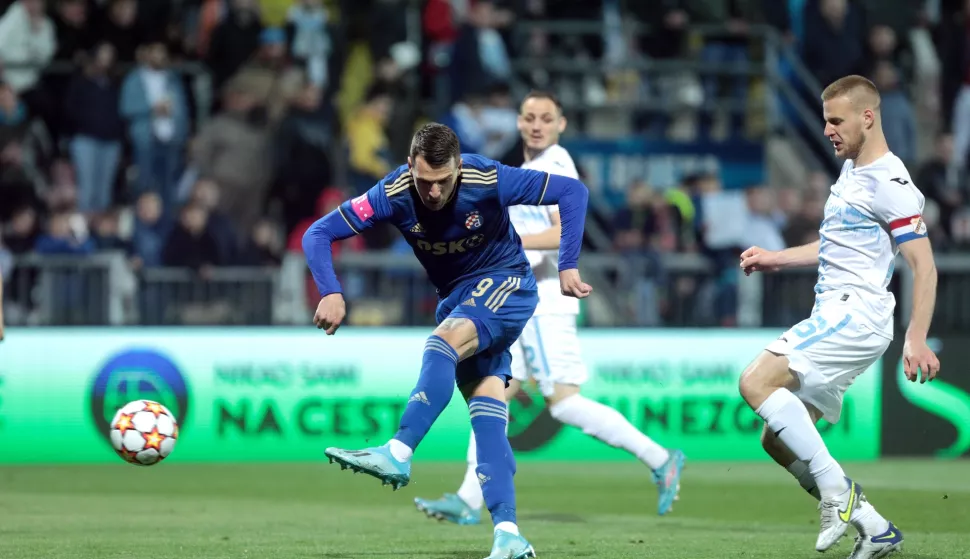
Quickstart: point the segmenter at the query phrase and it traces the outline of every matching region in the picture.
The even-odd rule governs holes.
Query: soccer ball
[[[148,400],[135,400],[122,407],[115,415],[110,424],[110,441],[115,451],[126,461],[132,464],[146,466],[156,464],[166,458],[172,451],[178,438],[179,430],[177,422],[173,414],[162,404]]]

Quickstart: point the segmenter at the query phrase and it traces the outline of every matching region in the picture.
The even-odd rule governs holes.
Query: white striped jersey
[[[532,266],[537,281],[539,301],[534,315],[547,314],[579,314],[579,300],[561,295],[558,273],[558,250],[539,251],[535,250],[526,250],[526,256]],[[545,206],[530,206],[520,205],[509,208],[509,214],[513,225],[520,236],[540,233],[552,227],[551,215],[559,211],[557,205]],[[564,148],[553,144],[535,158],[523,164],[522,168],[531,169],[578,179],[578,173],[572,158]]]
[[[879,333],[892,338],[895,301],[893,294],[888,290],[900,244],[927,236],[927,229],[922,217],[924,197],[914,184],[903,162],[890,152],[868,165],[857,168],[852,160],[846,161],[825,205],[824,218],[820,228],[819,269],[816,290],[817,306],[830,299],[833,291],[847,291],[857,294],[859,312],[865,316]]]

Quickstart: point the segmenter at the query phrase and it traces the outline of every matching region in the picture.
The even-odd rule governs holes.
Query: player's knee
[[[773,354],[769,352],[764,352],[744,370],[739,381],[739,392],[746,402],[753,407],[758,407],[771,393],[780,388],[791,388],[795,379],[788,367],[788,361],[786,357]]]
[[[470,319],[464,318],[447,318],[434,330],[433,335],[447,343],[459,355],[460,359],[464,359],[474,354],[478,347],[478,334],[476,326]]]

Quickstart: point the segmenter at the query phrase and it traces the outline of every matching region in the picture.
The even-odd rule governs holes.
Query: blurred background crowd
[[[7,282],[8,322],[28,324],[47,322],[237,323],[287,322],[286,310],[261,304],[249,315],[238,309],[260,299],[290,300],[292,322],[305,323],[316,296],[302,266],[300,237],[312,221],[373,184],[405,159],[411,132],[428,119],[444,122],[458,130],[464,149],[517,165],[523,161],[516,123],[517,100],[530,88],[549,89],[561,98],[570,124],[566,138],[633,137],[711,145],[754,142],[767,150],[763,179],[725,189],[721,175],[706,168],[681,169],[663,185],[645,173],[625,173],[619,191],[595,192],[586,242],[594,264],[613,287],[616,324],[735,324],[745,321],[736,267],[739,248],[754,243],[774,250],[815,240],[824,200],[839,167],[821,138],[820,87],[853,72],[871,77],[882,90],[884,124],[891,149],[904,160],[927,199],[926,217],[937,251],[960,252],[970,246],[970,188],[964,172],[970,151],[970,0],[0,0],[0,267]],[[378,228],[338,245],[334,254],[349,267],[342,277],[358,324],[415,324],[429,321],[435,298],[406,258],[408,249],[394,233]],[[583,156],[573,155],[592,188],[597,181]],[[123,255],[101,268],[97,255]]]

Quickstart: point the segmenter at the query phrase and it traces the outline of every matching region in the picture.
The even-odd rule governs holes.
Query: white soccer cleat
[[[819,504],[820,514],[820,530],[816,545],[816,551],[823,552],[835,545],[848,529],[852,513],[858,508],[862,495],[861,487],[851,480],[846,478],[849,488],[840,495],[823,499]]]

